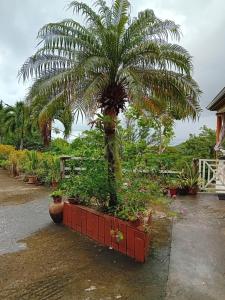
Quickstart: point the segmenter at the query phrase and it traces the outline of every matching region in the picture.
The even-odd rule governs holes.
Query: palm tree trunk
[[[49,121],[45,123],[42,128],[42,134],[44,146],[47,147],[50,145],[51,139],[51,130],[52,128],[51,121]]]
[[[121,171],[119,155],[118,147],[116,137],[116,123],[117,115],[114,109],[106,109],[104,113],[105,120],[104,123],[105,142],[106,150],[106,154],[105,152],[107,162],[108,164],[108,179],[110,190],[110,196],[109,207],[111,208],[116,207],[117,203],[118,203],[117,194],[117,188],[118,182],[121,178]]]
[[[20,150],[23,150],[23,137],[21,137],[20,142]]]

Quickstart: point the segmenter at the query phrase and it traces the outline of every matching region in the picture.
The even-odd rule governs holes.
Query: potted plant
[[[38,157],[37,152],[32,150],[33,151],[27,151],[26,153],[26,157],[28,161],[27,164],[26,168],[28,172],[27,176],[29,185],[30,184],[35,184],[37,182],[37,178],[36,171],[38,166],[39,160],[38,162]]]
[[[183,172],[183,177],[185,180],[186,185],[188,188],[188,194],[192,195],[196,195],[198,191],[198,187],[199,175],[198,170],[193,166],[189,166],[186,162],[185,169],[184,167],[182,174]]]
[[[50,172],[49,174],[51,178],[51,185],[53,188],[57,188],[58,186],[58,185],[60,178],[60,162],[59,158],[55,157],[52,157],[50,163]]]
[[[186,179],[182,177],[180,177],[179,185],[178,187],[178,191],[177,189],[178,194],[183,196],[188,195],[189,191],[189,188],[188,183]]]
[[[63,190],[65,190],[65,194],[68,202],[71,204],[81,204],[82,202],[80,196],[78,194],[80,191],[77,185],[76,184],[76,180],[75,182],[73,175],[70,179],[65,182],[63,182],[61,186],[62,186]]]
[[[63,208],[64,204],[62,200],[62,191],[60,190],[55,190],[51,195],[51,196],[53,199],[53,203],[50,204],[49,209],[49,213],[53,221],[53,222],[58,224],[62,222],[63,218]]]
[[[51,193],[51,198],[52,196],[53,200],[55,203],[63,201],[62,200],[62,196],[63,194],[61,190],[55,190],[55,191]]]
[[[187,179],[187,183],[189,187],[188,194],[192,195],[196,195],[198,191],[198,177],[191,177]]]
[[[176,197],[179,185],[179,184],[178,180],[174,179],[171,179],[167,181],[167,187],[168,193],[170,197],[174,198]]]

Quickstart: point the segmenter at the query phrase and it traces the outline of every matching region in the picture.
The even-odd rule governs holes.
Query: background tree
[[[184,142],[177,146],[177,148],[182,154],[183,155],[189,155],[197,159],[203,158],[207,159],[211,158],[215,158],[215,153],[214,148],[216,141],[216,134],[215,130],[209,128],[208,129],[206,125],[201,128],[201,131],[198,135],[190,134],[189,138]]]
[[[16,102],[15,106],[8,106],[5,110],[5,117],[4,119],[6,128],[6,132],[9,134],[15,134],[15,136],[19,141],[19,147],[22,151],[24,144],[24,137],[28,128],[28,107],[21,101],[17,102]]]
[[[100,110],[103,116],[102,120],[105,137],[106,158],[108,163],[108,178],[111,192],[109,206],[113,207],[117,205],[116,176],[120,177],[120,164],[116,134],[117,115],[125,108],[125,103],[135,104],[161,101],[172,107],[185,111],[185,116],[197,117],[199,110],[198,97],[200,92],[197,83],[191,78],[192,64],[191,57],[187,51],[179,45],[170,43],[168,39],[180,40],[180,27],[170,20],[163,21],[157,18],[152,10],[148,9],[139,13],[137,17],[132,19],[130,15],[130,3],[126,0],[115,0],[110,8],[104,0],[96,0],[96,11],[84,3],[73,0],[69,6],[76,13],[80,13],[85,19],[85,26],[71,19],[56,23],[47,24],[39,32],[37,37],[41,40],[38,51],[23,64],[20,73],[24,80],[31,77],[36,79],[37,86],[36,93],[40,96],[50,97],[52,107],[61,101],[75,108],[81,110],[89,117]]]
[[[30,90],[26,100],[30,107],[33,121],[36,122],[36,126],[39,127],[43,140],[44,146],[47,147],[49,146],[52,138],[52,125],[54,120],[58,120],[63,124],[64,128],[64,137],[68,137],[71,132],[74,119],[73,108],[72,110],[71,104],[66,101],[63,101],[59,99],[55,100],[53,96],[49,94],[50,95],[38,95],[37,91],[39,86],[40,81],[37,81]],[[52,102],[52,97],[53,97],[53,101]]]
[[[144,111],[138,110],[131,106],[125,113],[125,131],[123,131],[123,136],[127,141],[136,142],[144,141],[148,146],[155,146],[158,148],[158,152],[162,153],[169,144],[174,136],[173,125],[174,127],[174,120],[170,113],[164,109],[160,111]]]

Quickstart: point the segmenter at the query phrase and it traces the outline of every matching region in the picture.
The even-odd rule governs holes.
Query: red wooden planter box
[[[63,224],[68,227],[74,230],[86,235],[90,238],[106,246],[111,247],[116,250],[124,254],[133,258],[139,262],[145,262],[147,256],[149,251],[150,241],[150,234],[145,232],[142,227],[137,228],[133,226],[128,222],[119,219],[115,217],[98,212],[90,208],[78,205],[70,204],[66,202],[64,203],[63,218]],[[122,233],[123,239],[118,241],[114,233],[118,233],[118,232]]]

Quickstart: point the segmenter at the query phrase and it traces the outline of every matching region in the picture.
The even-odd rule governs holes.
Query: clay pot
[[[190,195],[196,195],[198,191],[198,187],[196,186],[192,186],[194,187],[190,187],[188,193]]]
[[[171,198],[172,198],[176,197],[177,193],[177,188],[169,188],[169,194]]]
[[[53,203],[50,204],[49,209],[49,213],[53,221],[53,222],[58,224],[62,222],[63,218],[63,212],[64,202],[62,201],[62,197],[53,197]]]
[[[31,184],[35,184],[37,181],[37,176],[35,175],[29,175],[27,176],[28,182],[26,183]]]
[[[188,195],[189,189],[188,187],[183,187],[178,189],[178,194],[183,196]]]
[[[58,182],[56,180],[52,180],[51,184],[52,188],[57,188],[58,186]]]

